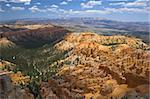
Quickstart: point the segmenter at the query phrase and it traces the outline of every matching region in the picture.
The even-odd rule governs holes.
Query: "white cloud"
[[[33,7],[29,8],[30,11],[35,12],[39,11],[39,8],[36,6],[31,6]]]
[[[26,2],[26,3],[23,4],[25,5],[30,5],[30,2]]]
[[[58,5],[52,4],[54,5],[51,5],[52,8],[58,8]]]
[[[136,12],[145,13],[149,13],[148,9],[146,8],[142,9],[138,8],[106,8],[105,10],[111,13],[117,13],[130,12]]]
[[[136,2],[148,2],[150,0],[136,0]]]
[[[116,2],[116,1],[121,2],[130,1],[128,0],[106,0],[104,1]]]
[[[148,7],[148,6],[150,3],[150,1],[146,0],[137,0],[133,2],[117,2],[109,3],[110,7],[112,5],[120,5],[125,7],[125,8],[129,7],[127,8],[133,8],[144,7]]]
[[[110,6],[114,6],[121,5],[125,5],[127,3],[123,2],[116,2],[112,3],[109,3]]]
[[[58,10],[64,13],[65,14],[72,15],[76,14],[74,15],[90,15],[93,14],[91,15],[98,14],[108,14],[110,12],[103,10],[71,10],[73,9],[67,10],[60,9]]]
[[[2,2],[7,2],[20,3],[24,3],[25,5],[29,5],[31,1],[32,0],[0,0],[0,2],[4,1]]]
[[[138,8],[106,8],[102,10],[71,10],[73,9],[68,10],[62,9],[52,8],[47,11],[49,11],[55,13],[59,13],[60,14],[61,12],[61,15],[77,15],[81,16],[86,15],[84,16],[97,15],[107,14],[118,13],[125,13],[127,12],[134,13],[132,12],[137,13],[149,13],[149,11],[150,7],[149,9],[147,8],[142,9]]]
[[[8,7],[12,6],[10,4],[6,4],[7,8]]]
[[[67,2],[71,2],[73,0],[67,0]]]
[[[137,7],[141,6],[146,6],[146,3],[142,2],[133,2],[125,4],[126,8],[127,7],[139,6]]]
[[[30,0],[11,0],[8,2],[20,3],[28,3],[32,1]]]
[[[54,12],[58,11],[57,10],[56,8],[47,8],[47,11]]]
[[[110,12],[103,10],[87,10],[84,12],[89,13],[96,13],[99,14],[97,13],[102,14],[108,14]]]
[[[41,5],[41,4],[42,3],[38,2],[34,4]]]
[[[93,8],[94,6],[101,5],[102,2],[100,1],[95,1],[91,0],[93,1],[89,1],[86,3],[82,3],[80,4],[82,8]]]
[[[0,0],[0,2],[7,2],[7,0]]]
[[[68,11],[63,9],[57,8],[49,8],[48,7],[47,12],[57,13],[58,15],[63,14],[67,12]]]
[[[64,1],[59,4],[61,5],[67,5],[68,3]]]
[[[40,9],[36,6],[31,6],[33,7],[29,8],[30,11],[35,12],[46,12],[48,10],[42,9]]]
[[[46,8],[47,9],[42,8],[44,9],[41,9],[36,6],[34,6],[28,9],[31,11],[34,12],[46,12],[46,13],[50,12],[55,13],[59,13],[61,15],[98,15],[105,14],[120,13],[124,13],[129,12],[134,13],[132,12],[139,13],[149,13],[148,10],[150,10],[146,7],[142,8],[138,8],[126,7],[124,5],[129,2],[117,2],[120,3],[116,5],[123,5],[123,7],[121,8],[105,8],[102,10],[94,10],[90,9],[86,10],[75,10],[69,9],[71,10],[60,9],[58,5],[51,5],[51,6]],[[89,7],[83,7],[86,8],[91,8],[96,5],[101,5],[101,2],[95,1],[91,0],[93,1],[90,1],[85,3],[83,3]],[[140,1],[141,3],[141,0],[138,0],[138,2]]]
[[[148,3],[150,3],[148,0],[135,0],[137,1],[127,3],[123,6],[128,7],[144,7],[148,6]]]
[[[71,14],[86,15],[100,15],[105,14],[118,13],[122,13],[129,12],[134,13],[132,12],[139,13],[149,13],[149,9],[147,8],[143,9],[137,8],[106,8],[102,10],[82,10],[84,11],[78,10],[73,10],[65,11],[65,13]]]
[[[13,7],[10,9],[15,10],[25,10],[25,8],[23,7]]]

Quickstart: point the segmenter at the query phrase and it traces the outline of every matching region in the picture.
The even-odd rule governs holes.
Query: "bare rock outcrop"
[[[140,98],[143,97],[143,98],[147,97],[149,93],[147,90],[149,89],[144,86],[149,86],[149,81],[150,75],[149,77],[150,70],[149,65],[150,53],[148,50],[144,50],[147,45],[140,40],[139,39],[123,36],[102,36],[97,34],[91,33],[81,33],[79,34],[71,34],[67,36],[64,40],[56,45],[57,48],[61,50],[70,50],[68,57],[61,62],[63,62],[63,66],[62,67],[57,74],[57,76],[61,82],[60,86],[61,85],[64,85],[64,89],[65,88],[69,89],[71,93],[79,94],[79,95],[83,96],[88,99],[90,98],[99,99],[109,99],[107,98],[120,99],[126,97],[130,99],[132,99],[136,97]],[[141,89],[143,90],[144,94],[139,89],[140,85],[142,87]]]
[[[12,84],[11,79],[7,74],[2,74],[4,75],[0,75],[0,99],[34,99],[34,96],[30,93],[26,91],[28,90],[21,89],[19,86],[15,85]]]

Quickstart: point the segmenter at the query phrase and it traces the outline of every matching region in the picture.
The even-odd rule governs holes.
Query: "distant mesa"
[[[18,31],[23,30],[27,30],[24,28],[16,28],[5,25],[1,25],[3,26],[0,26],[0,34],[6,32]]]

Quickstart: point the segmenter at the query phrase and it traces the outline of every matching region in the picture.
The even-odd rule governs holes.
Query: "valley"
[[[29,21],[20,20],[7,24],[1,24],[0,29],[0,33],[1,37],[0,42],[0,55],[1,59],[0,66],[0,83],[1,89],[0,98],[5,99],[13,99],[15,96],[19,99],[149,99],[149,87],[150,59],[149,30],[148,31],[149,24],[139,23],[131,23],[133,24],[112,21],[108,20],[83,18],[85,19],[78,19],[60,20],[43,20],[39,21],[35,20]],[[144,24],[143,28],[141,26]]]

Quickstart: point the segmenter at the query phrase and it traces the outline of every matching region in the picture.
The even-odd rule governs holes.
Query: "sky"
[[[147,22],[150,18],[149,13],[150,15],[150,0],[0,0],[0,21],[5,20],[17,19],[30,18],[51,18],[78,17],[91,17],[102,18],[120,21],[137,22]]]

